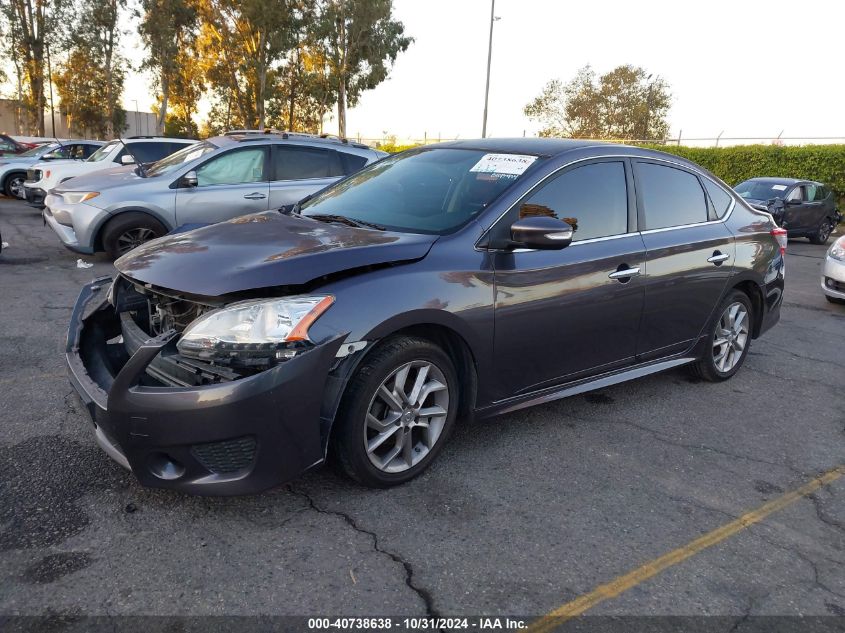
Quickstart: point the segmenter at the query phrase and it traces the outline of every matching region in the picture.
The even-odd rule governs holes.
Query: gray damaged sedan
[[[122,167],[75,178],[50,191],[45,200],[44,219],[68,249],[85,254],[104,251],[115,259],[143,243],[186,225],[207,225],[244,215],[290,205],[383,157],[385,153],[344,139],[283,133],[279,134],[244,134],[216,137],[188,147],[150,165]]]

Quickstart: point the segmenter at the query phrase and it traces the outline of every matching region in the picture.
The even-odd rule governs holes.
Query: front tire
[[[25,195],[24,182],[27,176],[22,172],[14,172],[6,177],[3,188],[4,194],[8,197],[16,199],[25,199]]]
[[[832,297],[828,295],[824,295],[827,300],[827,301],[834,304],[845,305],[845,299],[838,298],[836,297]]]
[[[744,362],[750,347],[753,318],[753,307],[748,295],[735,289],[724,300],[720,305],[717,318],[711,328],[708,339],[709,343],[703,357],[691,366],[692,373],[700,378],[712,382],[724,381],[735,375]]]
[[[103,245],[110,258],[116,259],[145,242],[167,234],[166,228],[158,221],[145,213],[129,212],[120,214],[108,222],[103,230],[102,239]]]
[[[812,244],[821,245],[826,244],[834,227],[833,223],[829,218],[825,218],[818,228],[816,233],[808,238]]]
[[[366,486],[384,488],[404,483],[416,477],[432,463],[446,442],[454,424],[458,408],[459,390],[454,364],[444,351],[425,339],[402,336],[388,340],[366,357],[348,385],[335,422],[329,447],[334,461],[346,475]]]

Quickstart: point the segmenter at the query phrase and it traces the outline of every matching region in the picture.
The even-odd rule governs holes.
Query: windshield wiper
[[[315,214],[313,215],[304,216],[320,221],[331,222],[336,222],[359,228],[369,228],[382,231],[387,231],[386,227],[373,223],[345,216],[332,214]]]

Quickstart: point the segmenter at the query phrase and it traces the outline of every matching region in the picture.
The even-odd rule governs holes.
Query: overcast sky
[[[580,67],[590,63],[599,74],[626,63],[644,67],[648,72],[660,75],[670,84],[673,97],[670,119],[672,137],[682,129],[684,138],[717,136],[776,137],[783,129],[785,137],[845,136],[845,89],[841,32],[845,19],[845,3],[838,0],[711,0],[699,3],[646,0],[496,0],[497,21],[494,30],[488,133],[494,136],[518,136],[535,133],[538,126],[523,115],[522,109],[551,78],[570,79]],[[384,132],[403,138],[481,136],[490,0],[395,0],[395,14],[415,41],[397,61],[389,80],[366,94],[348,116],[349,136],[381,137]],[[147,110],[151,102],[143,77],[134,77],[127,83],[126,106],[134,109],[134,98]],[[336,130],[336,119],[326,120],[326,131]]]

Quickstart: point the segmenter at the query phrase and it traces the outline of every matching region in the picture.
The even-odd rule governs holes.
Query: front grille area
[[[255,457],[256,449],[256,442],[253,436],[244,436],[236,439],[210,443],[192,445],[191,450],[192,455],[211,473],[224,475],[234,473],[247,468],[251,465]]]

